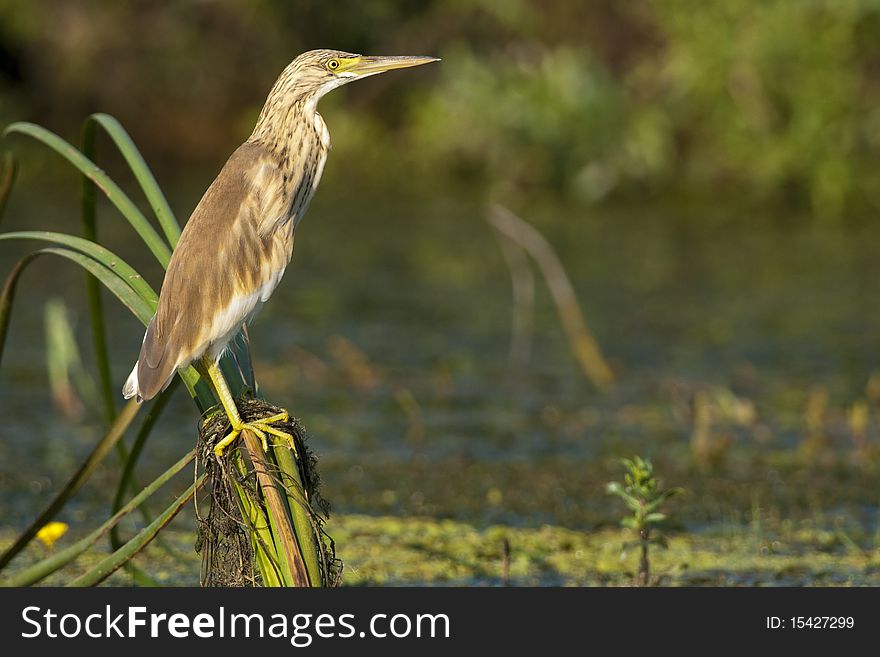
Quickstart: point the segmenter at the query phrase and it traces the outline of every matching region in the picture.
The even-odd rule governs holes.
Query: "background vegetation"
[[[213,167],[251,126],[270,82],[292,55],[308,48],[334,46],[361,52],[430,52],[446,58],[443,66],[417,77],[389,77],[327,100],[337,136],[335,159],[381,165],[362,167],[367,174],[394,166],[443,180],[557,190],[589,203],[614,195],[685,192],[711,198],[720,193],[808,206],[817,216],[838,218],[851,206],[876,209],[880,204],[876,184],[880,138],[880,6],[875,0],[729,1],[656,0],[652,2],[488,0],[361,3],[345,9],[317,1],[287,2],[276,0],[182,2],[172,7],[146,2],[68,2],[3,0],[0,5],[0,120],[27,118],[62,129],[75,129],[78,118],[98,109],[117,116],[146,148],[148,159],[174,167]]]

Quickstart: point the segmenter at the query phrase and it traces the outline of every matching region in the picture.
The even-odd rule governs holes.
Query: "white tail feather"
[[[123,387],[122,392],[125,399],[129,399],[138,395],[139,398],[138,383],[138,363],[136,362],[131,373],[130,374]]]

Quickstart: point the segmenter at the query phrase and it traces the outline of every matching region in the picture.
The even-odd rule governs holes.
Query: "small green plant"
[[[666,538],[655,531],[655,526],[665,520],[667,516],[658,509],[670,497],[684,492],[682,488],[660,489],[658,480],[654,477],[652,462],[637,456],[632,459],[621,459],[625,470],[623,485],[619,482],[609,482],[606,489],[608,493],[622,499],[632,514],[622,519],[621,523],[623,527],[633,530],[638,533],[638,541],[633,544],[624,544],[624,550],[631,545],[638,545],[640,549],[640,561],[636,581],[639,586],[647,586],[650,582],[650,570],[649,553],[650,545],[654,544],[666,547]]]

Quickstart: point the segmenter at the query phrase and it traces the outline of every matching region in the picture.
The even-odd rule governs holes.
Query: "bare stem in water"
[[[596,339],[588,329],[573,287],[560,260],[549,243],[537,230],[505,208],[495,205],[486,219],[490,225],[505,238],[511,240],[529,253],[538,265],[552,295],[562,324],[574,353],[586,377],[598,388],[603,390],[609,388],[614,382],[613,372],[603,356]]]

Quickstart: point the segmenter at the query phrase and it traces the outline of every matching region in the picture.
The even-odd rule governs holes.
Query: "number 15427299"
[[[795,616],[784,618],[776,616],[768,616],[766,619],[766,629],[852,629],[855,623],[854,618],[850,616]]]

